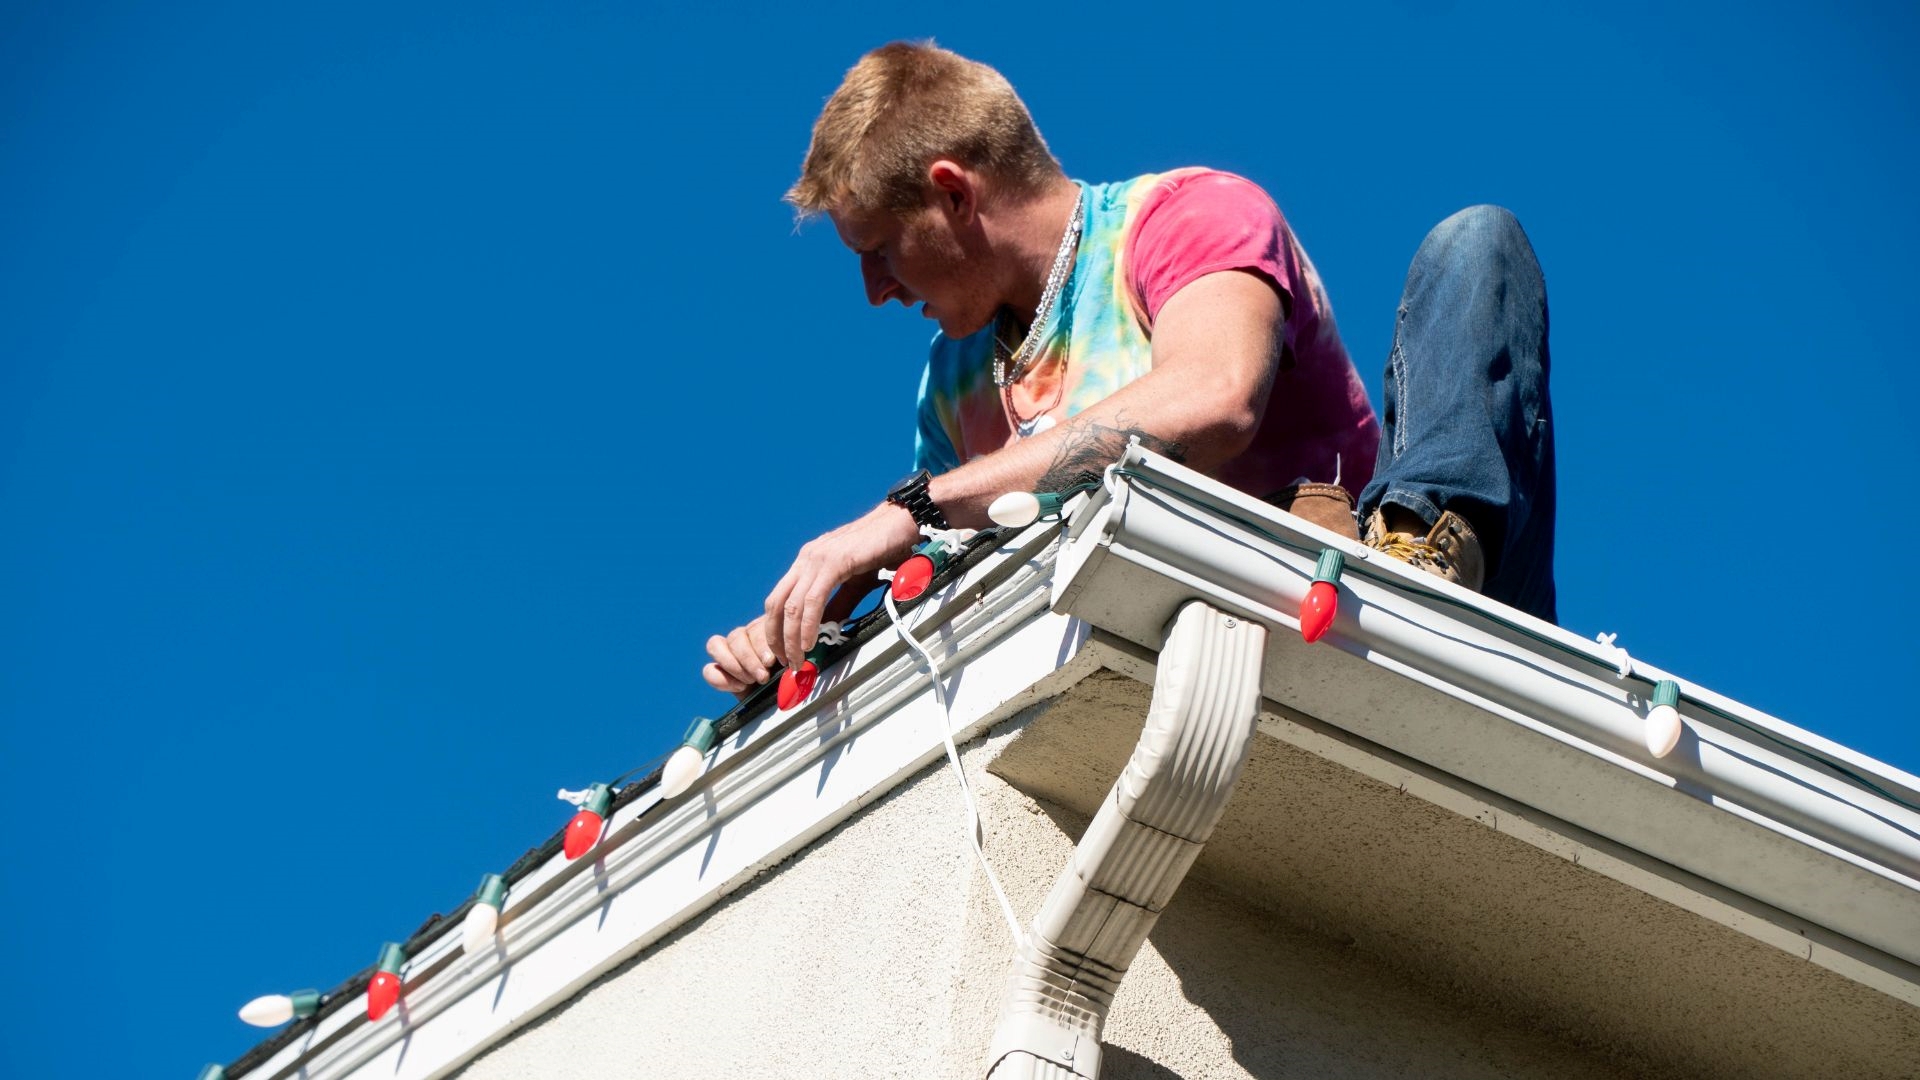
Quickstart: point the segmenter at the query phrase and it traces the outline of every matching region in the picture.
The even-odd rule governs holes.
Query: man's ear
[[[969,223],[978,213],[979,188],[975,176],[964,167],[948,159],[938,159],[928,166],[929,187],[939,206],[961,224]]]

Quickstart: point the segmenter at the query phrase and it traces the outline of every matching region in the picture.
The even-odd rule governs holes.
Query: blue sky
[[[0,7],[0,785],[8,874],[3,964],[43,989],[15,994],[0,1073],[187,1075],[256,1041],[233,1011],[256,993],[334,985],[565,823],[553,789],[611,777],[669,747],[690,716],[728,706],[698,679],[704,639],[752,613],[799,543],[867,508],[907,466],[925,322],[863,304],[856,265],[824,225],[796,231],[783,204],[819,104],[861,51],[893,38],[930,36],[1006,71],[1072,175],[1102,181],[1190,163],[1232,168],[1272,190],[1318,265],[1375,402],[1404,267],[1426,227],[1473,202],[1506,204],[1529,229],[1550,283],[1560,484],[1561,622],[1584,635],[1613,630],[1637,657],[1909,770],[1920,770],[1911,699],[1916,511],[1910,311],[1916,283],[1914,15],[1894,6],[1606,5],[1601,15],[1536,4],[1419,3],[1065,12],[1024,4],[897,16],[732,7],[648,13],[633,5],[111,5],[65,2]]]

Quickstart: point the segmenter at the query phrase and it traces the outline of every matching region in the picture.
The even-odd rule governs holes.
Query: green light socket
[[[288,996],[292,1004],[293,1014],[296,1019],[310,1017],[316,1013],[321,1003],[321,995],[317,990],[307,989],[295,991]]]
[[[1336,549],[1329,548],[1323,550],[1318,559],[1313,580],[1317,582],[1323,581],[1337,584],[1344,570],[1344,554]]]
[[[390,974],[399,975],[407,960],[406,954],[401,945],[389,942],[382,945],[377,964],[377,970]]]
[[[508,892],[504,878],[497,874],[487,874],[483,878],[475,894],[476,902],[498,909],[502,908]]]
[[[711,750],[717,739],[717,731],[712,720],[704,717],[695,717],[683,737],[683,745],[694,748],[703,755]]]
[[[1665,705],[1677,708],[1680,698],[1680,690],[1676,681],[1668,679],[1662,679],[1657,682],[1652,697],[1652,704],[1656,706]]]
[[[613,797],[610,785],[603,783],[596,783],[591,785],[587,796],[581,805],[582,809],[589,810],[604,818],[608,815]]]
[[[926,556],[932,563],[936,575],[943,571],[953,559],[953,553],[946,543],[938,539],[930,539],[920,544],[915,553]]]

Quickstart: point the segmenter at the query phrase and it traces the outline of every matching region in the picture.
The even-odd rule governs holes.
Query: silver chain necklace
[[[1064,232],[1048,276],[1034,320],[1017,349],[1009,353],[996,326],[993,377],[996,386],[1003,389],[1020,380],[1036,357],[1056,308],[1060,294],[1069,275],[1083,224],[1086,198],[1084,190],[1077,195],[1073,214]],[[1012,366],[1011,373],[1007,369],[1010,361]]]

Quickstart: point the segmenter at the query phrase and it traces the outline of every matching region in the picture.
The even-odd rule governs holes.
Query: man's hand
[[[885,502],[867,514],[804,545],[793,564],[767,597],[764,617],[754,623],[764,623],[765,640],[781,663],[797,663],[814,644],[830,598],[838,586],[904,560],[921,537],[917,526],[907,509]],[[851,602],[841,605],[851,612]]]
[[[766,601],[766,613],[726,635],[709,637],[706,648],[712,661],[702,668],[703,678],[716,689],[742,697],[771,678],[774,666],[798,662],[815,643],[822,619],[846,620],[875,583],[873,571],[902,562],[921,536],[908,511],[890,504],[883,504],[856,521],[809,542]]]

